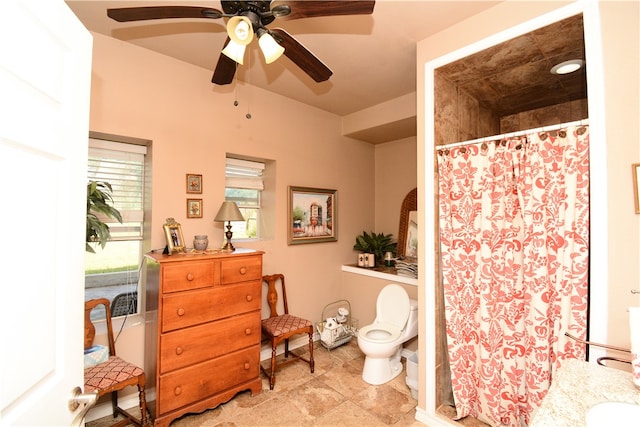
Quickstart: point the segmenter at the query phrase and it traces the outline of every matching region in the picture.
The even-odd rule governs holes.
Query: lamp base
[[[230,241],[227,241],[221,248],[222,251],[227,252],[234,252],[235,250],[235,248]]]

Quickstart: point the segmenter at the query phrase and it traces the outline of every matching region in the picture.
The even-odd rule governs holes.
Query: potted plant
[[[364,230],[361,235],[356,236],[355,244],[353,249],[361,252],[374,254],[377,263],[382,262],[385,253],[388,252],[396,253],[397,246],[397,242],[393,241],[393,237],[392,234],[385,235],[384,233],[377,234],[374,232],[368,233]]]
[[[110,231],[108,225],[101,220],[97,214],[100,214],[109,218],[113,218],[122,224],[122,218],[120,213],[117,209],[113,207],[112,187],[108,182],[100,181],[92,181],[90,180],[87,185],[86,245],[85,247],[87,252],[95,253],[95,250],[89,244],[98,242],[103,249],[110,237]]]

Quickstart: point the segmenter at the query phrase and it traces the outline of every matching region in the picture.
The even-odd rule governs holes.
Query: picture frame
[[[203,199],[188,198],[186,201],[187,218],[203,218]]]
[[[191,194],[202,194],[202,174],[186,174],[186,193]]]
[[[329,242],[337,242],[337,190],[294,186],[288,186],[288,214],[287,218],[288,240],[288,245]]]
[[[166,222],[163,226],[164,231],[167,245],[167,253],[170,255],[176,252],[183,252],[185,249],[185,243],[182,232],[181,225],[172,218],[167,218]]]
[[[636,163],[632,165],[633,173],[634,200],[635,206],[635,213],[640,215],[640,163]]]

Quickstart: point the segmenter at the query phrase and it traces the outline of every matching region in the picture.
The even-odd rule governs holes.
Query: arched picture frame
[[[417,228],[417,188],[415,188],[406,195],[401,206],[398,235],[397,256],[402,257],[408,256],[413,257],[417,257]]]

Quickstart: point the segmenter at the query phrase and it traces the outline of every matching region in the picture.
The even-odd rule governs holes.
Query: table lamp
[[[226,238],[226,243],[222,246],[221,250],[228,252],[234,252],[235,249],[231,242],[232,235],[231,228],[232,228],[231,221],[245,221],[236,203],[229,201],[225,201],[221,206],[217,214],[214,219],[214,221],[219,222],[223,222],[228,221],[226,226],[227,230],[225,234]]]

